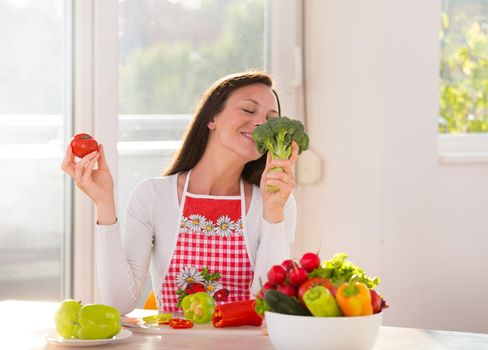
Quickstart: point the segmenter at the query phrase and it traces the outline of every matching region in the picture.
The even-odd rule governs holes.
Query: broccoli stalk
[[[309,144],[309,136],[305,133],[303,124],[299,121],[290,119],[286,117],[270,118],[266,123],[259,126],[255,129],[252,136],[256,143],[258,151],[262,154],[268,151],[273,159],[289,159],[292,151],[291,145],[293,141],[297,142],[299,149],[299,154],[306,150]],[[277,192],[280,190],[275,186],[267,186],[266,189],[270,192]],[[283,171],[283,168],[279,167],[276,167],[269,170],[275,172]]]

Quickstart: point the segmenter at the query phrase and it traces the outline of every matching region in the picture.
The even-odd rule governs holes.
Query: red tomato
[[[321,285],[328,289],[335,298],[336,292],[336,290],[334,286],[329,280],[325,278],[315,277],[316,278],[312,278],[301,284],[298,290],[298,297],[301,303],[304,304],[303,299],[303,295],[304,295],[306,291],[315,286]]]
[[[75,134],[70,142],[73,152],[77,157],[82,158],[86,155],[94,151],[98,151],[98,144],[96,140],[91,136],[85,133]]]
[[[287,274],[283,266],[279,265],[274,265],[268,270],[267,275],[268,280],[271,284],[275,285],[279,285],[283,283],[285,281]]]
[[[307,270],[309,272],[310,272],[317,268],[320,264],[320,259],[318,255],[314,253],[305,253],[302,257],[299,262],[301,266]]]
[[[173,328],[176,329],[180,329],[189,328],[193,327],[193,323],[190,321],[185,319],[179,318],[173,318],[169,321],[169,325]]]

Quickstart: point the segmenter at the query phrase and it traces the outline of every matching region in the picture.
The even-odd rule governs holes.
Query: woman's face
[[[243,158],[245,162],[258,159],[261,155],[257,150],[255,142],[252,138],[252,134],[255,128],[264,123],[270,118],[278,116],[278,107],[276,98],[271,88],[263,84],[252,84],[238,89],[231,93],[228,98],[222,111],[215,116],[213,120],[208,125],[211,131],[211,141]]]

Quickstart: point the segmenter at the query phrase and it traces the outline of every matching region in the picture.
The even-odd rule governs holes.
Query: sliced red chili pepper
[[[193,323],[190,321],[185,319],[177,318],[172,318],[169,322],[169,324],[172,328],[177,329],[182,329],[189,328],[193,327]]]

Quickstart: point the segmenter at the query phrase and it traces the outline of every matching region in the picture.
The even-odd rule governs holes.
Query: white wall
[[[466,165],[448,165],[440,163],[437,156],[437,128],[438,40],[440,1],[412,0],[408,1],[390,0],[350,1],[336,0],[305,0],[306,63],[306,103],[311,145],[325,160],[322,182],[297,190],[300,203],[298,238],[295,248],[296,255],[306,250],[316,250],[321,244],[321,257],[328,258],[340,250],[349,253],[353,261],[362,266],[372,275],[379,275],[382,280],[380,290],[392,306],[385,314],[384,324],[409,327],[484,332],[488,332],[488,253],[488,220],[488,164]]]

